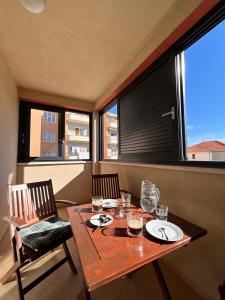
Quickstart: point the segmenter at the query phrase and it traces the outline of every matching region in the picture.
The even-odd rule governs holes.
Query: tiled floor
[[[76,300],[85,300],[81,267],[77,255],[73,239],[68,240],[69,248],[78,271],[77,275],[73,274],[70,269],[68,263],[66,263],[41,283],[30,291],[25,297],[26,300],[55,300],[60,299],[67,300],[71,299]],[[93,292],[91,296],[93,300],[139,300],[159,300],[163,299],[157,280],[150,264],[137,272],[130,278],[119,279]],[[178,300],[202,300],[198,295],[173,272],[172,272],[168,266],[162,263],[162,268],[169,286],[173,299]],[[63,252],[60,248],[34,263],[29,267],[24,268],[23,282],[25,285],[48,268],[63,256]],[[9,266],[11,266],[12,260],[10,252],[9,237],[7,234],[1,244],[0,253],[0,276],[5,273]],[[10,282],[0,287],[0,300],[14,300],[18,299],[17,288],[14,275]]]

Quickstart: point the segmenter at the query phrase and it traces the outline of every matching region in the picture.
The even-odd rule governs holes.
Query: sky
[[[223,21],[203,37],[191,46],[184,52],[185,62],[185,77],[186,111],[187,139],[188,146],[204,141],[213,140],[217,140],[225,142],[225,21]]]
[[[117,114],[117,104],[116,104],[113,106],[112,107],[108,112],[110,113]]]

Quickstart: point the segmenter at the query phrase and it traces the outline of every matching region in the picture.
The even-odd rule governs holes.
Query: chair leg
[[[0,280],[1,283],[4,284],[8,282],[8,281],[14,274],[19,267],[20,265],[19,261],[18,261],[14,263],[12,267],[8,270]]]
[[[70,266],[71,270],[74,274],[77,274],[77,271],[72,259],[68,248],[66,242],[64,242],[63,245],[64,250],[67,258],[68,258],[68,262]]]
[[[22,284],[20,270],[17,269],[15,273],[16,274],[16,278],[18,287],[19,297],[20,300],[24,300],[24,296]]]

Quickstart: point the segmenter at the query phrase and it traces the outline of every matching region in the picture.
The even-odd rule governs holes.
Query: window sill
[[[219,174],[225,175],[225,168],[216,168],[200,167],[186,166],[168,165],[154,164],[134,163],[130,163],[111,161],[99,161],[100,164],[111,164],[125,166],[139,167],[150,168],[160,169],[169,170],[181,171],[190,172],[202,173]]]
[[[29,162],[21,163],[17,163],[17,166],[32,166],[39,165],[37,166],[44,165],[64,165],[81,164],[92,164],[92,161],[37,161],[35,162]]]

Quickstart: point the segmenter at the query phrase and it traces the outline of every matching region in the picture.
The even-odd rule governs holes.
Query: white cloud
[[[200,126],[188,125],[186,126],[187,130],[192,130],[201,129],[204,127]]]
[[[188,125],[186,126],[187,130],[194,130],[195,127],[192,125]]]

